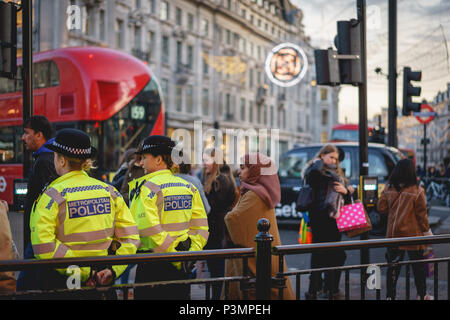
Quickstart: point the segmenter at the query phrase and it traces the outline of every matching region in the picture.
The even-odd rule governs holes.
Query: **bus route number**
[[[136,120],[145,120],[145,108],[144,106],[136,105],[131,107],[131,119]]]

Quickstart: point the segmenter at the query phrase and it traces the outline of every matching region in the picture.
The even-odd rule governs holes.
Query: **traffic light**
[[[17,71],[17,9],[14,3],[6,3],[0,0],[0,77],[15,78]]]
[[[362,26],[359,20],[353,19],[349,21],[337,21],[337,35],[335,38],[335,44],[337,51],[331,49],[325,50],[315,50],[316,76],[317,84],[322,85],[328,85],[332,86],[344,84],[358,85],[362,83],[361,38]]]
[[[416,96],[420,96],[421,92],[421,87],[414,87],[409,81],[421,81],[421,71],[411,71],[411,67],[404,67],[403,77],[403,105],[402,114],[405,116],[409,116],[413,112],[420,112],[421,107],[421,103],[417,103],[412,101],[412,97]]]
[[[358,85],[362,82],[361,61],[361,22],[355,19],[351,19],[350,21],[337,21],[337,35],[335,38],[335,44],[339,56],[341,56],[339,59],[340,83],[344,84]]]
[[[316,71],[316,83],[319,85],[325,85],[334,86],[339,85],[340,81],[338,60],[335,57],[338,53],[330,48],[327,50],[314,50],[315,57]]]

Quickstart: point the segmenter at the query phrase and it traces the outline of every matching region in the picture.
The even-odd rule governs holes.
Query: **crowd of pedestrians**
[[[274,246],[282,245],[274,209],[282,197],[277,171],[268,174],[264,170],[274,165],[269,158],[260,153],[247,154],[241,159],[237,179],[215,149],[206,149],[203,154],[201,175],[197,177],[194,173],[188,157],[184,156],[182,163],[174,163],[172,155],[176,145],[169,137],[155,135],[145,138],[137,148],[128,149],[123,153],[119,167],[111,183],[106,183],[90,176],[89,171],[95,163],[96,150],[85,132],[75,129],[64,129],[57,132],[54,139],[51,125],[45,117],[33,116],[24,126],[23,140],[27,149],[33,152],[34,161],[29,177],[28,194],[24,215],[25,228],[24,259],[39,259],[160,253],[255,247],[255,226],[262,217],[269,221]],[[312,203],[309,212],[313,243],[339,242],[343,238],[336,225],[337,212],[325,204],[330,192],[334,192],[346,203],[351,203],[354,191],[340,166],[345,154],[333,145],[325,145],[304,169],[304,179],[312,189]],[[423,189],[418,186],[414,164],[409,160],[402,160],[396,166],[391,175],[378,203],[380,213],[388,215],[387,237],[430,235]],[[17,280],[8,273],[0,273],[0,290],[19,291],[64,288],[69,274],[67,268],[54,270],[21,272]],[[189,262],[157,262],[136,264],[135,283],[171,280],[185,280],[192,277],[193,265]],[[339,271],[329,271],[324,273],[312,272],[306,299],[317,299],[321,294],[336,300],[341,296]],[[129,277],[130,265],[114,265],[98,269],[87,267],[81,267],[81,280],[84,286],[110,285],[121,277]],[[139,286],[135,288],[135,299],[189,299],[189,287],[182,283],[162,286]],[[243,262],[239,259],[216,258],[205,261],[211,277],[230,277],[243,275]],[[346,255],[344,250],[314,251],[311,256],[311,269],[338,267],[345,265]],[[423,246],[409,246],[387,250],[387,262],[400,261],[407,252],[409,257],[414,260],[423,258]],[[13,259],[11,231],[5,227],[0,230],[0,260]],[[415,264],[413,269],[419,299],[433,299],[427,294],[423,264]],[[388,299],[395,299],[395,287],[399,272],[398,268],[389,267],[388,272]],[[239,282],[231,282],[227,294],[228,299],[243,299]],[[225,297],[221,281],[212,285],[212,298],[217,300]],[[0,218],[3,227],[7,225],[7,204],[0,200]],[[284,299],[295,299],[290,281],[287,277],[283,295]],[[251,275],[256,276],[256,259],[250,257],[247,270]],[[277,257],[273,256],[271,269],[273,277],[280,271]],[[272,298],[278,298],[278,291],[272,289]],[[250,290],[249,297],[255,299],[255,292]]]

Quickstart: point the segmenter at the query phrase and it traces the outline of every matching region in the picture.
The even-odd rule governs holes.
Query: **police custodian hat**
[[[53,151],[64,155],[68,157],[75,158],[85,159],[93,157],[98,151],[93,147],[91,145],[90,137],[84,132],[80,130],[69,128],[63,129],[57,132],[56,136],[53,142],[45,146]]]
[[[144,139],[141,147],[136,152],[136,154],[142,154],[149,153],[154,156],[167,154],[171,154],[172,150],[175,146],[175,142],[170,139],[169,137],[160,135],[153,135]]]

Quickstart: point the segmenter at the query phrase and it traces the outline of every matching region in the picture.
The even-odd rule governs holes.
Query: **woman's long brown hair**
[[[319,158],[323,155],[329,154],[335,152],[339,154],[339,151],[337,147],[331,144],[326,144],[328,145],[323,146],[319,151],[314,157],[313,159],[309,161],[305,167],[305,169],[307,168],[313,163],[314,159]],[[340,161],[338,159],[337,163],[337,167],[336,171],[338,175],[344,179],[346,185],[348,184],[348,180],[345,175],[340,165]],[[325,167],[322,169],[325,170]]]

